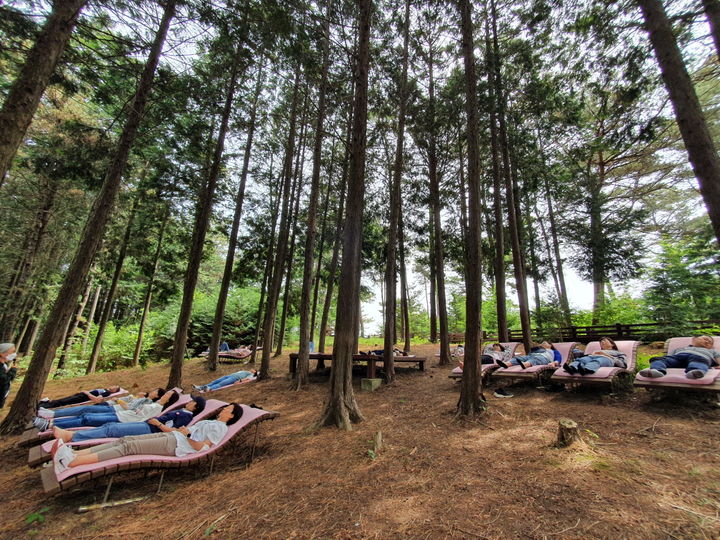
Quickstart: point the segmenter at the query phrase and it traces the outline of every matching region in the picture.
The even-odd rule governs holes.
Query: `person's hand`
[[[148,424],[156,426],[159,426],[160,424],[159,420],[155,418],[152,418],[147,421]]]
[[[189,429],[185,426],[181,426],[183,427],[178,428],[178,432],[179,431],[184,435],[186,436],[190,434],[190,433]]]

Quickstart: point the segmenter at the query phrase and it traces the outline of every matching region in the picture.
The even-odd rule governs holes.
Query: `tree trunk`
[[[430,324],[430,342],[433,343],[437,342],[437,301],[436,286],[437,284],[436,273],[434,229],[432,215],[430,211],[429,216],[429,251],[428,256],[429,260],[430,288],[429,292],[430,298],[429,320]]]
[[[222,329],[226,305],[234,263],[238,235],[248,173],[257,115],[257,106],[264,76],[263,67],[259,66],[246,139],[241,176],[235,200],[235,206],[224,271],[213,323],[213,330],[207,363],[209,370],[214,372],[217,368],[219,347],[222,337]]]
[[[80,357],[83,358],[85,354],[88,340],[92,325],[94,324],[94,319],[102,287],[101,285],[98,285],[96,289],[88,316],[84,333],[83,338],[81,352]]]
[[[117,150],[85,226],[75,257],[66,274],[60,290],[40,336],[37,349],[9,413],[0,426],[0,433],[20,432],[32,418],[49,373],[62,331],[72,312],[102,238],[116,198],[132,144],[144,112],[163,45],[176,5],[175,0],[169,0],[165,5],[163,16],[134,98],[128,109],[129,114],[118,143]]]
[[[328,232],[328,225],[327,221],[330,199],[330,193],[333,187],[331,181],[333,174],[335,155],[335,147],[333,144],[330,163],[330,171],[328,175],[328,183],[324,198],[322,223],[318,249],[317,250],[317,264],[315,270],[314,277],[313,296],[310,327],[309,342],[316,343],[315,334],[317,326],[317,310],[319,298],[322,265],[326,239]]]
[[[86,370],[86,374],[94,373],[102,346],[105,330],[111,315],[114,300],[127,251],[135,215],[140,196],[136,196],[133,202],[133,204],[118,255],[110,287],[108,289],[106,301],[102,311],[90,358]]]
[[[506,285],[504,227],[502,211],[502,189],[499,156],[500,151],[499,147],[497,129],[497,102],[494,89],[495,57],[491,48],[489,23],[486,19],[486,45],[488,84],[488,99],[490,103],[490,119],[491,153],[493,184],[494,235],[492,239],[495,249],[494,271],[496,306],[497,329],[498,341],[503,342],[509,341],[506,304],[507,300],[506,293]]]
[[[359,289],[361,266],[362,229],[364,205],[368,84],[370,23],[372,8],[372,0],[356,0],[359,12],[358,19],[358,44],[354,77],[355,87],[350,169],[348,185],[347,212],[343,233],[343,252],[341,272],[339,283],[334,347],[329,396],[320,420],[319,425],[334,425],[342,429],[351,430],[351,424],[364,420],[355,399],[352,384],[352,368],[355,343],[355,332],[358,325]]]
[[[310,323],[310,299],[313,280],[313,258],[316,240],[316,217],[320,187],[321,155],[326,106],[326,98],[330,60],[329,51],[330,29],[330,20],[332,13],[332,0],[327,0],[325,20],[323,30],[323,62],[319,87],[317,119],[315,130],[315,137],[313,149],[313,168],[312,172],[310,196],[308,204],[302,288],[300,302],[300,327],[298,361],[298,372],[294,387],[297,391],[308,384],[310,347],[309,343],[312,338],[312,329]]]
[[[89,298],[93,283],[92,277],[88,282],[86,289],[75,313],[75,315],[71,320],[70,326],[64,341],[63,349],[56,368],[55,377],[59,377],[64,369],[69,351],[73,344],[76,331]]]
[[[41,252],[44,239],[47,233],[47,228],[58,192],[58,182],[50,179],[46,188],[43,193],[44,197],[43,206],[36,212],[36,219],[32,229],[23,243],[22,257],[13,276],[11,283],[7,290],[3,312],[2,325],[0,329],[0,338],[4,341],[12,341],[15,333],[17,322],[28,299],[29,288],[28,283],[36,270],[37,255]]]
[[[464,63],[465,85],[466,135],[468,147],[468,188],[469,192],[468,211],[468,228],[465,246],[466,262],[465,272],[466,278],[466,311],[465,354],[461,392],[456,415],[460,417],[471,417],[480,414],[484,409],[484,401],[482,397],[480,385],[481,305],[480,210],[479,199],[480,181],[478,147],[478,114],[476,74],[473,33],[472,10],[470,0],[459,0],[457,5],[461,20],[461,47]]]
[[[72,33],[78,17],[87,0],[67,0],[53,2],[52,10],[26,59],[20,72],[10,88],[0,113],[0,187],[2,187],[8,170],[38,107],[40,100]]]
[[[703,8],[705,12],[710,30],[716,50],[716,54],[720,59],[720,1],[716,0],[702,0]]]
[[[411,349],[411,337],[409,313],[409,301],[407,271],[405,261],[404,228],[404,220],[402,214],[402,200],[401,203],[398,236],[398,241],[400,265],[401,305],[402,317],[405,322],[404,327],[404,343],[403,350],[409,353]]]
[[[657,0],[637,0],[645,19],[647,29],[662,75],[688,155],[691,164],[699,185],[718,243],[720,244],[720,160],[694,87],[686,68],[673,31],[661,1]]]
[[[549,183],[546,176],[544,182],[545,195],[548,208],[548,216],[550,227],[550,231],[557,269],[557,277],[559,286],[558,290],[560,305],[567,326],[571,324],[571,315],[566,287],[564,278],[563,261],[560,252],[560,247],[554,209],[554,204],[552,200],[549,187]]]
[[[286,263],[286,258],[289,230],[289,204],[293,162],[295,151],[295,143],[299,102],[299,94],[301,69],[299,62],[296,67],[290,116],[288,139],[282,173],[284,180],[283,186],[282,205],[276,252],[267,294],[267,304],[264,316],[263,329],[263,345],[261,367],[259,374],[260,379],[269,379],[270,359],[273,343],[275,320],[283,274],[283,268]]]
[[[210,169],[204,191],[198,204],[188,263],[186,271],[180,312],[178,318],[172,354],[171,366],[167,388],[178,387],[182,385],[182,370],[186,349],[195,288],[197,283],[206,234],[209,227],[212,210],[213,201],[222,163],[225,139],[228,129],[237,83],[239,67],[238,62],[233,62],[222,115],[221,123]]]
[[[164,236],[170,213],[170,203],[168,202],[161,224],[159,232],[157,245],[153,259],[151,274],[148,280],[143,305],[143,309],[139,326],[137,338],[133,355],[133,366],[137,366],[139,363],[140,354],[142,350],[142,346],[145,326],[150,309],[155,278],[159,264],[160,256],[162,252]]]
[[[395,157],[389,195],[390,207],[390,219],[386,255],[385,286],[384,355],[384,370],[386,383],[392,382],[395,376],[393,352],[395,343],[396,313],[397,254],[398,224],[400,217],[401,191],[405,129],[406,116],[408,61],[410,14],[409,0],[405,0],[405,12],[403,26],[403,42],[402,73],[399,85],[398,121],[397,128]]]

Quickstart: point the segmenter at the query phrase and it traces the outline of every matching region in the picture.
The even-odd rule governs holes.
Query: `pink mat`
[[[624,372],[634,372],[636,364],[636,358],[638,341],[626,340],[626,341],[616,341],[617,348],[626,355],[626,360],[627,368],[613,367],[600,367],[594,374],[588,375],[571,374],[559,368],[553,375],[552,380],[562,382],[602,381],[611,380],[619,373]],[[588,355],[600,350],[599,342],[595,341],[587,344],[585,351]]]
[[[106,469],[111,472],[115,472],[118,466],[129,464],[146,462],[151,463],[153,467],[160,468],[164,465],[171,467],[175,464],[193,462],[215,452],[224,445],[238,433],[244,430],[249,424],[263,417],[274,417],[277,413],[260,409],[252,408],[246,405],[242,405],[243,415],[238,422],[230,426],[224,438],[217,444],[205,450],[184,456],[135,455],[123,457],[92,464],[69,468],[56,476],[57,481],[61,482],[73,476],[88,472],[97,472]]]
[[[116,392],[111,394],[101,399],[106,400],[118,398],[130,394],[126,389],[121,388]],[[59,410],[63,408],[69,407],[82,406],[91,404],[96,403],[89,400],[87,401],[78,403],[61,407],[50,408],[53,410],[57,409]],[[40,402],[40,407],[43,407],[42,402]]]
[[[703,386],[713,385],[720,375],[720,369],[714,368],[709,369],[704,377],[697,379],[691,379],[687,377],[683,368],[669,368],[666,376],[657,378],[645,377],[638,373],[635,379],[636,383],[642,383],[643,385],[662,386],[668,384],[686,384],[700,387]],[[692,339],[691,337],[676,337],[668,340],[666,348],[666,354],[673,354],[677,349],[689,346]],[[720,351],[720,337],[714,335],[713,340],[713,348]]]

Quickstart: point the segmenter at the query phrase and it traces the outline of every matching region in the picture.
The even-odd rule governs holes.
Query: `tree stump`
[[[376,454],[378,454],[384,447],[383,437],[381,432],[379,431],[374,435],[373,440],[373,449]]]
[[[570,419],[564,418],[559,420],[558,432],[556,446],[560,448],[568,447],[575,441],[580,439],[578,424]]]

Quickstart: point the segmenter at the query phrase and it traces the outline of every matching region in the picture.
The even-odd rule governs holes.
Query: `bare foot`
[[[73,433],[68,430],[63,429],[58,427],[53,427],[53,433],[56,439],[60,439],[66,443],[70,442],[72,439]]]

